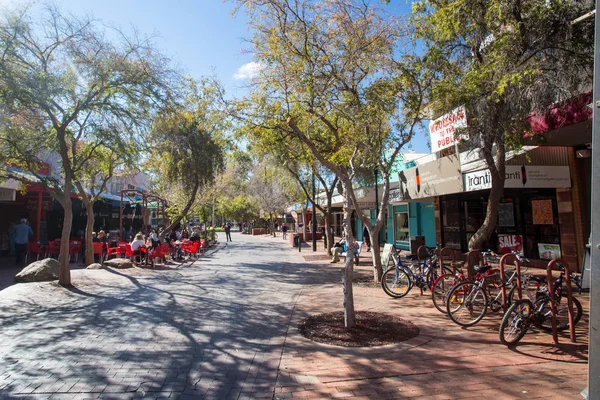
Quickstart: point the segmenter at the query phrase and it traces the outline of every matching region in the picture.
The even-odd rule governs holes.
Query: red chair
[[[78,260],[78,257],[81,251],[82,244],[81,241],[73,240],[69,242],[69,253],[70,259],[74,254],[75,256],[75,262],[79,261]]]
[[[154,248],[151,253],[148,259],[149,260],[152,267],[154,266],[154,262],[156,258],[162,259],[162,254],[163,256],[162,249],[159,245],[158,247]]]
[[[94,259],[97,254],[99,257],[99,263],[101,264],[103,261],[103,256],[104,252],[103,250],[104,244],[100,242],[92,242],[93,248]]]
[[[125,247],[125,257],[127,258],[131,258],[133,256],[133,252],[129,243],[127,243]]]
[[[137,264],[141,264],[142,263],[142,259],[145,259],[147,264],[148,260],[147,253],[147,249],[144,247],[140,247],[138,250],[139,253],[137,254],[131,249],[131,245],[127,244],[127,250],[126,255],[128,251],[132,255],[128,256],[131,257],[133,262]],[[139,257],[139,262],[135,259]]]
[[[161,252],[164,262],[166,262],[169,255],[173,256],[172,255],[172,249],[169,243],[163,242],[161,245]]]
[[[121,254],[121,248],[120,246],[114,247],[109,247],[108,243],[107,245],[106,258],[107,260],[111,255],[114,256],[120,256]]]
[[[39,260],[39,258],[42,253],[42,252],[41,248],[37,242],[28,242],[26,248],[25,264],[28,264],[29,255],[34,254],[36,255],[36,260]]]
[[[193,257],[197,254],[199,247],[200,243],[201,242],[198,241],[191,243],[185,245],[185,248],[182,244],[182,249],[183,249],[186,256]]]
[[[46,256],[57,256],[54,258],[58,258],[60,253],[61,242],[60,239],[57,239],[49,242],[48,245],[46,252]]]
[[[204,239],[200,239],[199,242],[200,243],[199,247],[201,254],[204,254],[204,252],[206,248],[206,243]]]

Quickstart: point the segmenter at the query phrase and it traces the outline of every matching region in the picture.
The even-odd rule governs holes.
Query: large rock
[[[122,258],[116,258],[108,260],[104,261],[104,266],[106,266],[118,269],[122,269],[131,268],[133,267],[133,263],[130,259]]]
[[[104,268],[103,265],[102,265],[98,263],[93,263],[86,267],[86,269],[102,269]]]
[[[15,276],[15,281],[20,283],[27,282],[31,282],[52,281],[58,279],[59,276],[60,264],[56,259],[48,258],[34,262],[27,266]]]

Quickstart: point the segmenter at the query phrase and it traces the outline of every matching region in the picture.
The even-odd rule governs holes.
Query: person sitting
[[[333,257],[330,263],[335,263],[339,262],[339,258],[341,254],[346,252],[347,250],[346,240],[342,239],[333,246],[331,250],[331,253]],[[353,242],[353,246],[355,258],[358,253],[360,247],[358,243],[354,237]]]
[[[107,251],[108,251],[109,243],[108,237],[105,232],[106,231],[100,230],[98,233],[98,240],[103,244],[102,249],[103,257],[106,257]]]
[[[145,243],[143,239],[143,234],[139,233],[135,235],[135,238],[130,244],[133,255],[133,257],[132,261],[134,261],[136,256],[139,256],[140,262],[141,264],[143,256],[145,253],[142,249],[146,249]]]
[[[183,259],[183,251],[180,245],[181,245],[181,241],[177,240],[173,240],[169,243],[171,244],[171,251],[172,257],[176,259],[177,260],[182,261]]]

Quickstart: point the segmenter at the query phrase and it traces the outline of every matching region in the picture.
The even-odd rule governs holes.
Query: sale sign
[[[453,146],[457,139],[455,136],[455,130],[461,128],[466,128],[467,124],[466,111],[464,105],[457,108],[435,120],[431,121],[429,127],[432,152],[436,152],[449,147]],[[458,139],[468,140],[468,135],[461,135]]]
[[[510,234],[498,234],[498,252],[501,254],[510,253],[511,251],[515,251],[523,255],[523,239],[522,235]]]

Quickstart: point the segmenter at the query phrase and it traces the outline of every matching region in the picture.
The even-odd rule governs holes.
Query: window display
[[[400,212],[395,214],[395,241],[409,241],[409,217],[407,212]]]

